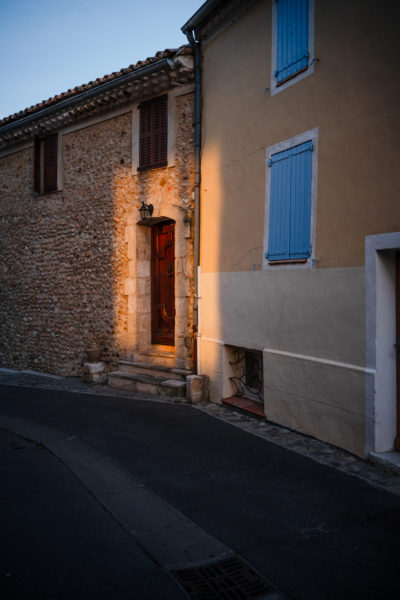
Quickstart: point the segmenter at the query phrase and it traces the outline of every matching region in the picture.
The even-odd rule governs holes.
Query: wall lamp
[[[154,208],[152,204],[147,204],[143,201],[142,200],[142,204],[140,208],[139,207],[139,212],[142,220],[144,220],[149,218],[153,215]]]

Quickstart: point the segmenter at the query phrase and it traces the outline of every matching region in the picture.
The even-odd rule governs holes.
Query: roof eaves
[[[181,31],[186,35],[188,32],[192,31],[205,21],[220,4],[226,0],[207,0],[181,28]]]
[[[34,111],[27,109],[15,118],[9,118],[0,123],[0,148],[2,149],[31,138],[35,135],[45,135],[79,119],[85,118],[89,115],[101,114],[110,109],[111,105],[115,107],[137,100],[142,100],[149,96],[164,93],[177,85],[181,86],[193,82],[193,75],[192,49],[186,45],[176,50],[157,53],[156,57],[136,64],[134,69],[125,69],[112,76],[105,76],[100,80],[96,80],[95,85],[79,86],[69,93],[59,96],[55,102],[53,97],[48,101],[34,107]]]
[[[187,35],[189,40],[193,35],[193,31],[197,41],[201,42],[209,40],[221,32],[240,17],[256,0],[207,0],[198,10],[181,28],[182,32]]]
[[[190,46],[184,45],[177,49],[167,49],[156,53],[154,57],[150,57],[146,59],[128,67],[104,76],[93,81],[75,87],[32,106],[4,118],[0,120],[0,130],[10,123],[19,122],[27,117],[32,116],[51,106],[55,105],[59,106],[64,102],[72,98],[93,90],[103,89],[104,84],[111,82],[118,81],[118,86],[122,79],[126,75],[131,75],[137,72],[142,72],[144,68],[161,62],[165,59],[172,58],[191,51]]]
[[[162,59],[162,60],[143,67],[134,71],[122,75],[109,81],[100,84],[87,90],[75,94],[61,100],[59,102],[50,104],[30,114],[25,115],[20,118],[7,123],[3,126],[0,125],[0,134],[4,134],[11,129],[24,126],[27,123],[36,120],[67,107],[99,94],[109,89],[118,87],[129,81],[151,73],[157,70],[161,70],[163,66],[168,66],[169,59]]]

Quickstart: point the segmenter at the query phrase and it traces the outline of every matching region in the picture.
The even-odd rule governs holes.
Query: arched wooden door
[[[167,221],[156,224],[152,228],[151,245],[151,299],[152,305],[151,309],[152,339],[152,344],[174,345],[175,329],[175,280],[174,267],[175,223],[171,221]]]

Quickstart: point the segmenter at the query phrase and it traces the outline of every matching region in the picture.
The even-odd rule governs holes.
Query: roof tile
[[[85,84],[79,85],[62,93],[57,94],[50,98],[42,101],[32,106],[13,114],[0,120],[0,127],[17,120],[23,117],[34,113],[46,107],[56,104],[56,103],[93,88],[106,82],[139,69],[147,65],[158,61],[167,58],[180,54],[191,54],[192,51],[189,45],[184,45],[176,49],[166,49],[162,51],[158,51],[155,55],[144,60],[140,60],[134,64],[129,65],[128,67],[96,79]]]

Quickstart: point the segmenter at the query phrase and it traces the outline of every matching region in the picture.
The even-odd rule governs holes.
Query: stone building
[[[193,61],[191,47],[184,46],[176,50],[167,50],[125,69],[75,88],[0,121],[0,364],[5,367],[36,370],[64,375],[81,375],[87,348],[100,348],[108,371],[114,369],[122,359],[155,363],[186,370],[191,369],[193,357],[192,325],[193,247]]]

